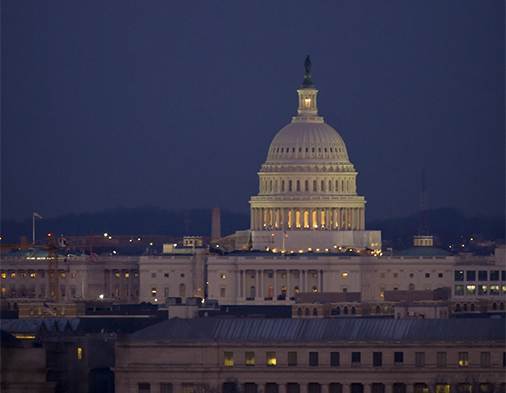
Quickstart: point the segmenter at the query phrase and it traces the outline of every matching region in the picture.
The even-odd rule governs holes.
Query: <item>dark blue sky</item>
[[[248,199],[258,191],[257,171],[265,160],[269,144],[278,131],[297,113],[297,89],[303,81],[305,55],[311,54],[313,82],[319,90],[319,114],[343,136],[351,160],[358,172],[358,193],[367,199],[366,219],[408,215],[419,208],[421,169],[427,169],[428,208],[458,207],[468,216],[504,214],[505,166],[505,103],[504,98],[505,18],[504,1],[278,1],[274,2],[140,1],[11,1],[2,1],[1,28],[2,60],[1,79],[2,107],[2,218],[30,218],[32,206],[44,217],[112,208],[152,205],[170,208],[214,207],[248,213]]]

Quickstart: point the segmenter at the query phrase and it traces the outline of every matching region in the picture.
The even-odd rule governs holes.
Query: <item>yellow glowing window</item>
[[[11,274],[11,278],[15,278],[16,277],[16,273],[14,272],[12,273]]]
[[[317,278],[317,273],[313,273],[312,276],[313,278]]]
[[[276,364],[276,352],[267,352],[266,355],[266,362],[268,366],[275,366]]]
[[[20,275],[21,278],[25,278],[26,276],[27,275],[23,272],[21,272]]]
[[[36,277],[36,273],[35,272],[31,272],[30,275],[31,278],[35,278]]]
[[[155,289],[157,288],[152,288],[151,293],[152,293],[152,297],[156,297],[157,290]]]
[[[459,363],[458,361],[459,367],[468,367],[469,365],[469,359],[468,352],[459,352]]]
[[[76,273],[71,273],[71,278],[75,278],[76,277]]]
[[[381,288],[380,291],[380,297],[384,298],[384,296],[385,288]]]
[[[348,273],[346,272],[342,274],[343,279],[344,278],[347,278],[348,277]]]
[[[3,273],[2,271],[1,276],[4,280],[6,277],[6,273],[4,272]]]
[[[312,292],[316,293],[318,291],[316,286],[313,286],[312,288]]]
[[[449,393],[450,391],[450,385],[448,384],[437,384],[436,387],[436,393]]]
[[[129,278],[129,273],[125,273],[125,278]]]
[[[221,278],[224,279],[226,278],[226,275],[225,274],[221,274]]]
[[[246,352],[245,355],[245,362],[246,366],[254,366],[255,364],[255,352]]]
[[[66,277],[66,274],[65,273],[61,273],[61,277],[64,278]]]
[[[233,352],[224,352],[224,366],[232,366],[234,365]]]
[[[310,98],[306,98],[304,101],[305,103],[305,107],[308,108],[309,108],[311,103],[311,99]]]
[[[118,271],[116,274],[115,272],[115,277],[119,278],[120,277],[120,273]]]
[[[6,289],[7,288],[3,287],[1,289],[1,295],[4,296],[6,295]]]
[[[83,348],[78,347],[77,350],[77,359],[80,360],[84,359],[84,353]]]

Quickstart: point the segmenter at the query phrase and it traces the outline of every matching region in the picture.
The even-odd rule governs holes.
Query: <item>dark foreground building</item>
[[[117,392],[188,393],[221,390],[239,390],[249,393],[395,393],[505,392],[505,320],[483,319],[448,319],[444,320],[412,319],[397,320],[391,319],[220,319],[209,318],[186,320],[174,318],[141,330],[116,343],[115,387]]]

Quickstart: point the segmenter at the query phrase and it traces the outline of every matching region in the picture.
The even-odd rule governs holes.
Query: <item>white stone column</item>
[[[287,269],[287,282],[286,289],[286,300],[290,300],[292,291],[291,292],[290,281],[290,271],[291,270]]]
[[[277,283],[277,269],[273,269],[274,279],[274,287],[273,296],[273,300],[277,300],[277,290],[278,292]]]
[[[244,298],[248,297],[248,292],[246,286],[246,281],[247,271],[245,270],[241,270],[241,276],[242,290],[240,296],[240,297],[246,299]]]
[[[384,383],[385,389],[385,393],[393,393],[393,384],[391,383]]]
[[[259,289],[261,290],[260,294],[262,301],[265,296],[263,292],[264,290],[264,272],[263,270],[259,270],[258,272],[260,276],[260,287]]]
[[[278,393],[286,393],[286,385],[284,384],[279,384],[278,387]]]
[[[326,208],[328,209],[325,209],[325,229],[331,229],[331,224],[330,209]]]
[[[260,271],[258,270],[259,271],[255,271],[255,298],[257,298],[261,295],[260,288]]]
[[[414,385],[411,383],[406,383],[406,393],[414,393]]]
[[[293,230],[295,226],[295,212],[293,208],[291,208],[290,211],[291,211],[290,218],[290,229]]]
[[[363,386],[363,393],[371,393],[372,391],[372,385],[369,383],[364,383]]]
[[[306,270],[304,270],[304,292],[307,292],[308,290],[308,279],[307,274],[308,276],[308,271]]]
[[[321,387],[321,393],[328,393],[329,391],[329,385],[326,383],[324,383],[320,385]]]
[[[361,221],[361,229],[364,230],[365,230],[365,208],[362,208],[361,210],[362,214]]]
[[[351,389],[351,387],[350,383],[343,383],[342,386],[342,393],[350,393]]]
[[[308,387],[306,383],[302,383],[301,382],[300,387],[299,393],[307,393],[308,391]]]

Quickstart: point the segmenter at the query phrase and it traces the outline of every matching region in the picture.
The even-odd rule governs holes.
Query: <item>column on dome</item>
[[[329,230],[330,228],[331,230],[331,222],[330,209],[328,208],[326,208],[325,211],[326,218],[325,223],[325,229]]]
[[[315,210],[314,209],[310,209],[310,218],[309,216],[310,222],[310,228],[313,229],[314,229],[316,225],[317,227],[317,223],[315,219],[316,218],[314,212],[315,214]]]
[[[362,214],[361,221],[361,229],[364,230],[365,230],[365,208],[362,208],[361,210]]]

